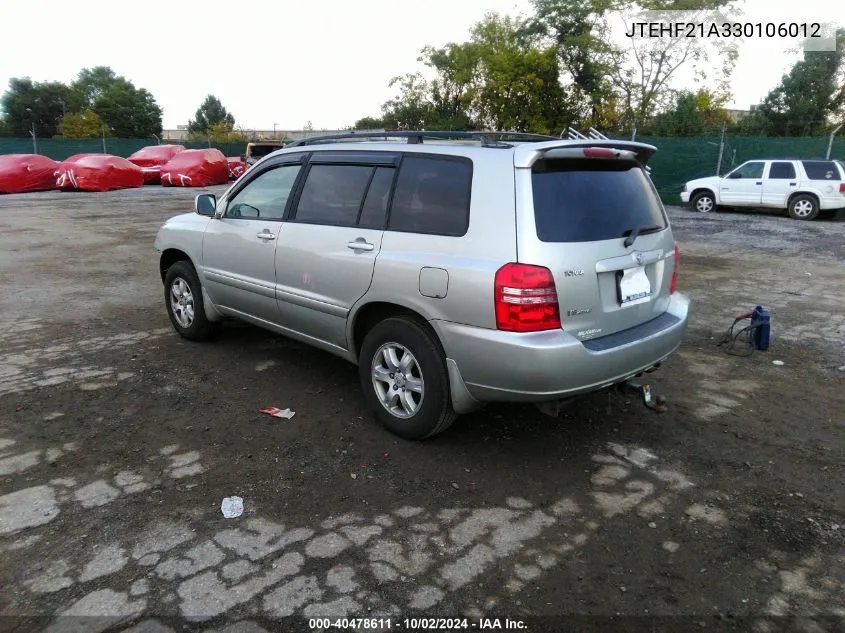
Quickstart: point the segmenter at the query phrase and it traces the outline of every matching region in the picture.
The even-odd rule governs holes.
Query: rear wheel
[[[691,206],[693,210],[702,213],[712,212],[716,210],[716,204],[714,195],[711,193],[706,191],[695,194],[691,200]]]
[[[398,436],[412,440],[429,438],[447,429],[456,417],[452,405],[444,354],[434,334],[421,323],[409,317],[391,317],[376,324],[364,338],[359,360],[359,376],[365,399],[385,427]]]
[[[799,194],[790,199],[788,211],[790,217],[797,220],[814,220],[819,214],[819,206],[818,202],[814,196],[803,194]]]
[[[186,261],[178,261],[169,268],[165,277],[165,300],[167,311],[175,330],[183,337],[189,340],[200,341],[210,338],[213,333],[213,324],[206,318],[202,294],[202,288],[196,272],[191,264]]]

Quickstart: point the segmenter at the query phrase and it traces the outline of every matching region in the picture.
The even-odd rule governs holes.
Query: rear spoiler
[[[514,162],[516,168],[531,168],[538,160],[547,159],[572,158],[587,158],[635,160],[644,166],[657,151],[656,147],[646,144],[632,141],[587,139],[583,141],[566,141],[524,144],[518,147],[515,153]]]

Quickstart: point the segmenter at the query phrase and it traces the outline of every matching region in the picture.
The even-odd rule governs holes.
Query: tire
[[[194,341],[201,341],[209,339],[213,335],[214,325],[206,318],[202,294],[202,287],[195,270],[188,261],[178,261],[169,268],[165,277],[164,290],[165,303],[168,314],[175,330],[186,339]]]
[[[714,195],[710,192],[705,191],[697,193],[693,196],[690,202],[692,209],[700,213],[706,213],[716,211],[717,207]]]
[[[788,213],[791,218],[797,220],[803,220],[808,221],[816,219],[819,214],[819,205],[817,199],[813,196],[805,194],[799,194],[790,199],[788,209]]]
[[[376,324],[365,336],[359,359],[359,376],[365,400],[385,427],[394,434],[409,440],[420,440],[432,437],[446,430],[453,422],[456,416],[451,404],[451,397],[444,353],[434,334],[417,320],[403,316],[388,318]],[[403,359],[409,363],[404,372],[392,371],[403,366]],[[413,381],[417,381],[419,392],[407,387]],[[376,375],[382,376],[382,380],[375,379]]]

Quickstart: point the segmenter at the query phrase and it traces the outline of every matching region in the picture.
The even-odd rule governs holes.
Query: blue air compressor
[[[765,351],[769,348],[771,333],[770,315],[768,309],[758,305],[750,312],[739,315],[735,318],[725,337],[719,342],[719,346],[726,345],[726,352],[735,355],[750,355],[755,350]],[[737,343],[742,336],[744,340],[744,349],[736,351]],[[747,325],[737,330],[737,326],[744,321],[748,321]]]

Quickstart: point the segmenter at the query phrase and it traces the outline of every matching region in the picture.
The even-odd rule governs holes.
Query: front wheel
[[[184,260],[175,263],[169,268],[165,277],[165,301],[167,311],[174,329],[183,337],[189,340],[200,341],[210,338],[213,332],[213,325],[207,318],[205,312],[200,281],[192,265]]]
[[[790,217],[797,220],[814,220],[819,214],[819,204],[814,196],[802,194],[794,197],[790,200],[788,211]]]
[[[716,203],[714,195],[709,192],[701,192],[692,197],[691,204],[692,209],[700,213],[708,213],[716,210]]]
[[[418,321],[405,317],[391,317],[376,324],[367,334],[363,342],[359,360],[359,376],[365,399],[385,427],[394,434],[409,440],[419,440],[435,436],[448,428],[456,417],[451,405],[451,398],[444,354],[434,334]]]

